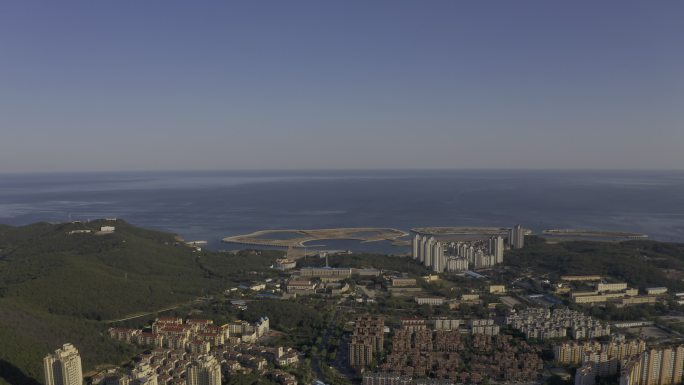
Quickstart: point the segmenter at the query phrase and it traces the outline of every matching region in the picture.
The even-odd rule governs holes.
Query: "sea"
[[[23,225],[39,221],[58,222],[116,217],[139,226],[177,233],[186,240],[206,240],[210,250],[231,250],[242,246],[222,243],[221,238],[267,229],[305,229],[343,227],[388,227],[406,230],[427,226],[492,226],[509,227],[518,223],[536,232],[546,229],[575,228],[643,233],[656,240],[684,242],[684,172],[664,171],[527,171],[459,170],[336,171],[212,171],[0,174],[0,224]],[[409,250],[386,242],[364,243],[341,240],[315,241],[318,248],[364,252],[402,253]]]

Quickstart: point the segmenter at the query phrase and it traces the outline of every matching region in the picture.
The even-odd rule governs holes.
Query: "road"
[[[326,358],[321,359],[320,353],[328,348],[331,335],[331,331],[334,330],[335,323],[338,319],[339,313],[343,308],[339,306],[336,306],[334,311],[328,320],[328,324],[320,344],[317,347],[319,353],[311,358],[312,370],[317,377],[322,380],[326,379],[321,370],[321,365],[327,365]],[[353,379],[354,373],[346,366],[346,360],[348,349],[346,345],[347,341],[343,338],[340,342],[340,345],[337,352],[337,356],[333,364],[333,370],[340,374],[348,379]]]
[[[178,304],[153,311],[141,313],[137,313],[123,317],[123,318],[111,320],[103,320],[102,322],[107,324],[121,322],[130,320],[140,318],[159,313],[172,310],[191,304],[198,299],[195,299],[184,303]]]
[[[327,326],[323,337],[321,341],[317,347],[317,351],[315,355],[312,355],[312,359],[311,363],[312,369],[316,377],[320,379],[326,379],[321,369],[321,362],[320,354],[326,347],[330,337],[330,331],[335,319],[336,319],[339,311],[339,308],[336,307],[335,312],[329,317]]]

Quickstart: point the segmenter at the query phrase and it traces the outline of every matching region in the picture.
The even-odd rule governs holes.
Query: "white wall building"
[[[56,350],[54,354],[47,355],[44,359],[44,371],[45,385],[83,385],[83,380],[81,359],[77,349],[72,344],[66,343],[61,348]]]
[[[195,360],[187,369],[186,385],[221,385],[221,368],[220,364],[215,357],[208,355],[204,355]]]

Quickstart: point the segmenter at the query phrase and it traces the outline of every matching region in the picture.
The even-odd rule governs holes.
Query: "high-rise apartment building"
[[[684,359],[684,344],[679,346],[656,349],[656,348],[645,351],[639,356],[627,362],[621,370],[620,381],[620,385],[668,385],[679,384],[683,381]]]
[[[434,242],[432,246],[431,253],[432,261],[432,265],[433,271],[437,272],[441,272],[445,270],[445,258],[444,251],[442,247],[442,243],[438,242]]]
[[[418,259],[421,263],[425,264],[425,249],[427,241],[427,237],[423,236],[421,236],[419,240],[418,250],[419,254],[418,255]]]
[[[186,385],[221,385],[221,368],[220,364],[215,357],[208,355],[204,355],[195,360],[187,369]]]
[[[416,234],[412,241],[412,245],[413,259],[436,272],[458,272],[470,269],[486,269],[503,262],[504,238],[500,236],[495,236],[490,239],[450,242],[435,239],[435,237]]]
[[[497,264],[503,263],[504,249],[504,241],[503,237],[499,236],[495,236],[489,239],[489,254],[494,256]]]
[[[415,261],[416,260],[418,259],[420,254],[419,249],[420,251],[421,236],[418,234],[416,234],[413,239],[412,244],[412,257]]]
[[[44,371],[45,385],[83,385],[83,380],[81,359],[77,349],[72,344],[66,343],[61,348],[56,350],[54,354],[48,354],[44,359]]]
[[[361,369],[370,365],[376,353],[383,351],[384,335],[384,318],[380,316],[368,316],[357,317],[351,340],[349,344],[349,365],[354,368]]]
[[[427,266],[432,266],[433,262],[433,257],[432,253],[433,251],[433,247],[436,242],[435,238],[434,237],[430,237],[426,242],[424,246],[424,265]]]
[[[524,245],[524,230],[521,225],[517,224],[509,231],[509,243],[513,249],[521,249]]]

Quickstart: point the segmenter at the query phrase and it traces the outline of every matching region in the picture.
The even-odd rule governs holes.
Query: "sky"
[[[0,2],[0,173],[68,171],[284,169],[538,169],[684,169],[684,2],[611,0],[389,1],[175,1],[171,0],[59,1],[12,0]]]

